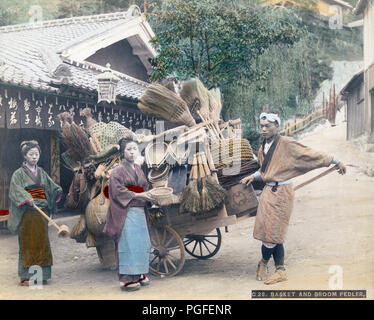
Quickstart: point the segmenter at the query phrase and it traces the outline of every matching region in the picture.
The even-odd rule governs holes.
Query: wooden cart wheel
[[[150,272],[153,274],[163,276],[174,276],[182,269],[185,259],[185,254],[183,241],[179,234],[175,230],[168,226],[164,226],[162,227],[155,227],[151,229],[151,241],[152,245],[150,261]]]
[[[184,240],[184,247],[187,252],[192,256],[199,259],[207,259],[212,257],[219,251],[221,244],[222,238],[221,233],[219,228],[217,228],[209,234],[205,235],[187,235]]]

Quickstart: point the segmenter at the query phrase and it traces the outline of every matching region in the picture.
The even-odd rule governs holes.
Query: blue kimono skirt
[[[149,273],[149,264],[151,248],[151,244],[144,209],[143,207],[130,207],[119,239],[118,246],[119,273],[123,275],[139,275]]]

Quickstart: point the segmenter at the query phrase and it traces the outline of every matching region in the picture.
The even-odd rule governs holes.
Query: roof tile
[[[36,89],[57,90],[50,85],[54,79],[47,61],[49,54],[57,54],[58,51],[89,38],[94,35],[105,31],[120,23],[126,22],[133,17],[126,11],[114,13],[46,21],[39,23],[28,24],[0,27],[0,73],[0,80],[16,84],[30,85]],[[96,90],[97,86],[96,76],[103,70],[99,65],[77,63],[73,65],[71,61],[60,61],[69,67],[72,75],[68,80],[68,84],[73,86]],[[117,88],[118,95],[137,100],[144,92],[148,84],[121,73],[115,72],[120,78]],[[44,55],[40,52],[48,52],[48,55]],[[49,57],[54,60],[54,56]]]

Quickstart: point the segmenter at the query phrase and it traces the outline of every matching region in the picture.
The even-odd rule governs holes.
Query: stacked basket
[[[211,146],[211,152],[213,161],[217,170],[221,170],[225,168],[236,166],[249,161],[253,160],[253,152],[248,140],[239,138],[232,138],[228,139],[224,139],[220,140],[216,143]]]

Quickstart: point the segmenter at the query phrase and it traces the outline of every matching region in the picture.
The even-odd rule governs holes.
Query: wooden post
[[[60,184],[60,149],[59,145],[58,132],[54,131],[51,131],[50,136],[50,176],[55,183]]]
[[[322,113],[323,117],[326,117],[326,113],[325,106],[326,108],[325,104],[326,100],[325,102],[326,98],[325,100],[325,92],[323,92],[323,96],[322,107]]]
[[[333,125],[336,125],[336,115],[337,111],[336,98],[336,88],[334,83],[333,88],[333,118],[332,122],[333,120]]]
[[[330,123],[332,123],[332,109],[333,105],[332,107],[333,102],[332,99],[333,101],[332,96],[332,88],[330,88],[329,97],[329,103],[328,118]]]

